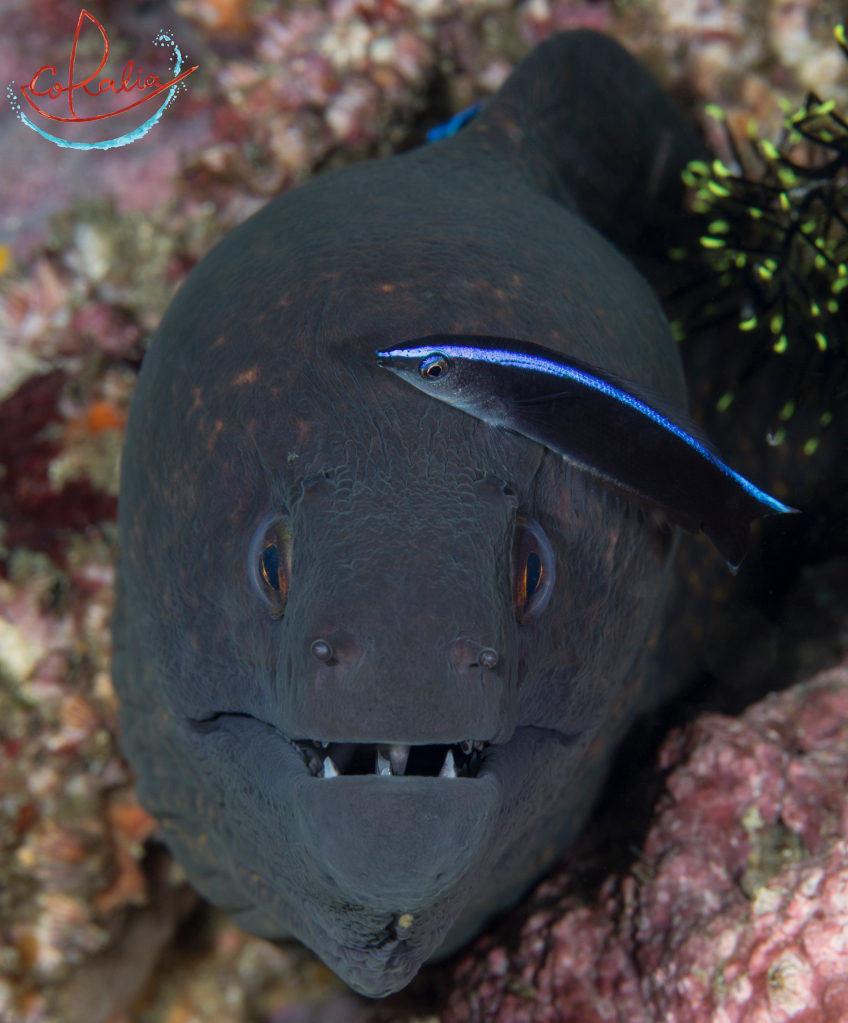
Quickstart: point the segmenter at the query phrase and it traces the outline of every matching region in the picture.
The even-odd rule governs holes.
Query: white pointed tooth
[[[390,760],[384,757],[378,749],[376,756],[376,773],[382,776],[389,776],[392,774]]]
[[[324,740],[320,741],[320,746],[321,744],[322,748],[327,748],[329,745],[329,741],[322,741]]]
[[[388,754],[391,765],[391,770],[394,775],[404,775],[410,752],[410,746],[398,744],[389,746]]]
[[[326,778],[330,778],[339,776],[339,773],[331,757],[327,756],[324,760],[322,777]]]
[[[439,777],[452,778],[457,778],[456,774],[453,754],[451,750],[448,750],[444,763],[439,773]]]

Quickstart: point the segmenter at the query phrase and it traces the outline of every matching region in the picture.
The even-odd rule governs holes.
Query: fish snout
[[[451,631],[449,638],[433,629],[397,631],[388,627],[376,627],[373,623],[305,629],[299,638],[289,636],[290,650],[297,653],[283,659],[288,676],[279,678],[279,724],[287,735],[312,741],[381,744],[449,744],[480,740],[503,741],[512,733],[517,702],[516,687],[505,636],[488,638],[487,630]]]

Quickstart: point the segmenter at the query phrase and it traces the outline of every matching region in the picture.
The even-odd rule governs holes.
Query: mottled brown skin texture
[[[619,737],[637,712],[661,694],[652,667],[675,546],[674,532],[533,443],[504,433],[411,389],[377,367],[374,351],[413,336],[457,332],[528,338],[632,380],[685,408],[681,367],[663,313],[639,273],[577,213],[581,197],[611,236],[621,231],[621,210],[631,207],[626,233],[657,227],[656,210],[676,192],[679,167],[696,147],[648,76],[614,42],[583,31],[556,38],[535,51],[478,119],[459,135],[408,154],[331,173],[278,199],[225,238],[196,268],[171,304],[144,363],[128,429],[120,503],[121,548],[114,668],[127,755],[137,771],[139,792],[196,888],[256,934],[299,937],[353,988],[376,997],[404,987],[428,957],[460,946],[494,912],[512,903],[581,829]],[[490,745],[477,778],[312,777],[290,738],[343,742],[437,744],[485,739]],[[518,513],[540,522],[558,559],[555,589],[544,614],[522,626],[512,605],[511,556]],[[291,588],[284,616],[273,616],[250,585],[249,544],[260,521],[271,512],[287,515],[292,535]],[[317,637],[332,637],[335,659],[322,664],[309,651]],[[500,655],[493,669],[475,662],[482,646]],[[592,198],[600,181],[608,202]]]

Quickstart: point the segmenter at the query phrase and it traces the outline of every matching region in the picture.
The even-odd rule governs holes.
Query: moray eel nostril
[[[333,659],[333,648],[330,642],[322,637],[313,641],[310,647],[311,652],[316,659],[323,663],[330,663]]]
[[[498,652],[491,648],[482,648],[478,655],[478,663],[483,667],[491,670],[497,666],[499,659]]]

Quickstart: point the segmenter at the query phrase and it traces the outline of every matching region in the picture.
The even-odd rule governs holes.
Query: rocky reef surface
[[[843,664],[757,703],[738,718],[709,713],[672,732],[661,747],[658,768],[667,773],[648,833],[628,873],[609,876],[589,903],[574,891],[581,859],[544,882],[509,920],[477,943],[455,968],[445,1023],[488,1020],[576,1023],[685,1023],[689,1021],[836,1023],[848,1014],[848,664]]]

